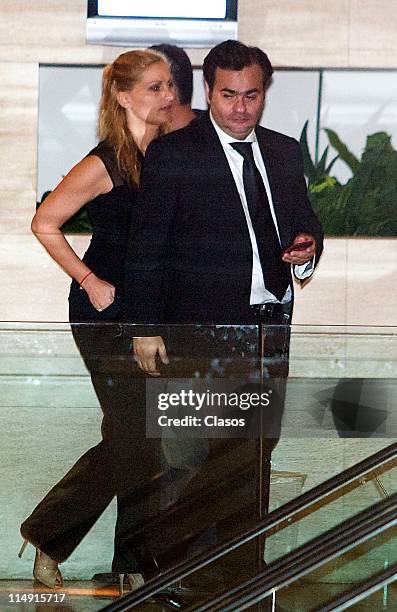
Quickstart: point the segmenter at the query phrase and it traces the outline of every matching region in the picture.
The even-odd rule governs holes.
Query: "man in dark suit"
[[[293,298],[292,266],[295,277],[302,282],[312,274],[322,252],[322,230],[308,200],[299,145],[294,139],[258,126],[264,108],[265,90],[274,71],[264,51],[235,41],[227,41],[213,48],[205,59],[203,68],[209,111],[186,127],[154,141],[148,147],[141,179],[141,199],[136,212],[126,270],[126,316],[129,323],[168,324],[254,325],[259,324],[282,326],[282,333],[267,333],[267,354],[277,367],[268,374],[285,377],[288,370],[289,324],[291,319]],[[214,521],[225,521],[225,505],[237,511],[239,503],[248,499],[227,500],[228,486],[220,495],[211,495],[212,477],[219,483],[229,473],[232,463],[247,467],[246,456],[255,457],[255,445],[228,440],[215,444],[217,452],[211,454],[196,478],[192,478],[183,495],[185,502],[192,498],[191,510],[197,507],[197,493],[204,490],[208,496],[201,506]],[[149,327],[134,338],[134,352],[139,365],[148,375],[159,376],[158,357],[165,366],[169,363],[166,346],[162,336]],[[185,335],[186,356],[195,352],[195,336]],[[188,360],[188,367],[170,374],[185,378],[194,374]],[[228,354],[230,346],[226,343],[222,349],[222,357]],[[182,523],[183,512],[179,520],[173,519],[173,527]],[[277,430],[268,448],[269,454],[277,435]],[[215,356],[208,342],[208,356]],[[165,540],[163,525],[158,536]],[[237,533],[233,522],[230,531],[224,533]],[[191,518],[186,530],[192,530]],[[297,245],[307,243],[303,250]],[[200,514],[195,525],[200,525]]]
[[[294,139],[258,126],[265,100],[265,89],[274,71],[267,57],[260,49],[246,46],[236,41],[227,41],[215,47],[204,60],[204,77],[210,111],[188,126],[153,142],[147,150],[141,182],[141,200],[135,218],[129,259],[126,270],[127,319],[131,322],[154,323],[178,323],[253,324],[260,320],[269,323],[280,320],[280,313],[292,311],[293,286],[289,267],[301,282],[311,274],[322,252],[322,229],[308,201],[299,146]],[[235,142],[250,143],[255,163],[263,181],[261,206],[267,213],[254,220],[244,177],[244,157],[234,147]],[[142,368],[149,373],[156,373],[155,355],[166,361],[165,347],[159,337],[136,339],[134,352]],[[282,255],[282,249],[311,240],[311,246]]]

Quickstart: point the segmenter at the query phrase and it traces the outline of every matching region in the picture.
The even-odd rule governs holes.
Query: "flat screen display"
[[[172,19],[224,19],[226,16],[227,0],[201,0],[198,2],[192,2],[184,0],[145,0],[143,3],[142,0],[98,0],[98,15],[105,17],[159,18]]]
[[[198,47],[208,48],[224,40],[237,38],[237,0],[87,0],[87,42],[94,44],[116,45],[130,47],[143,47],[161,43],[167,43],[189,48]]]

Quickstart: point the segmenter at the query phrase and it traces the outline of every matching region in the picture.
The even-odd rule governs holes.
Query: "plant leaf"
[[[307,137],[308,119],[304,125],[301,133],[300,140],[300,144],[302,153],[304,168],[304,172],[308,179],[309,184],[315,182],[318,177],[318,173],[314,164],[311,157],[308,145]]]
[[[329,147],[327,146],[324,151],[317,165],[317,168],[322,174],[325,173],[325,169],[327,154],[328,156]]]
[[[377,132],[367,136],[365,151],[368,151],[381,145],[389,144],[391,140],[391,136],[384,132]]]
[[[325,169],[325,173],[329,175],[334,164],[339,158],[339,155],[336,155],[331,161],[327,167]]]
[[[361,163],[356,173],[350,181],[352,186],[352,191],[347,203],[346,217],[347,225],[347,233],[354,236],[360,223],[360,209],[368,191],[373,173],[375,173],[376,165],[384,150],[388,144],[388,140],[382,139],[378,145],[365,151],[362,157]]]
[[[340,158],[346,163],[353,173],[357,172],[360,165],[359,160],[352,154],[344,143],[342,143],[337,134],[333,130],[325,128],[324,130],[327,134],[330,144],[335,148],[338,153]]]

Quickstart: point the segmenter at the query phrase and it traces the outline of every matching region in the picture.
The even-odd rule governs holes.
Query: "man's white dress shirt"
[[[210,117],[225,154],[237,188],[239,193],[247,224],[252,247],[253,255],[252,280],[251,287],[250,304],[277,303],[277,299],[271,292],[266,289],[255,234],[249,212],[243,182],[243,157],[231,146],[230,142],[237,142],[232,137],[224,132],[215,122],[210,111]],[[272,200],[272,196],[264,162],[262,157],[254,129],[245,139],[238,142],[248,142],[253,143],[252,148],[255,162],[261,175],[266,191],[272,216],[279,239],[279,230]],[[313,260],[305,264],[294,267],[294,272],[297,278],[302,279],[309,277],[313,273],[314,267],[314,262]],[[282,304],[288,302],[292,299],[292,289],[289,285],[282,300]]]

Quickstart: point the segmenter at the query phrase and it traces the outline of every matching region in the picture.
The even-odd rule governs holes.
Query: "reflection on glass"
[[[125,376],[131,363],[124,352],[112,355],[112,384],[107,387],[113,403],[115,381],[125,396],[125,415],[118,424],[118,444],[113,446],[114,458],[126,494],[122,497],[126,519],[119,525],[122,542],[128,553],[134,541],[143,544],[166,569],[239,534],[256,523],[260,515],[258,495],[262,495],[262,513],[266,513],[266,495],[270,495],[270,509],[278,508],[323,480],[388,444],[393,440],[339,439],[335,428],[333,438],[322,437],[307,439],[291,436],[291,429],[281,429],[281,440],[275,450],[261,456],[266,459],[260,467],[258,441],[254,438],[209,439],[192,436],[148,439],[148,447],[157,448],[155,478],[148,487],[131,485],[133,440],[130,415],[132,378]],[[55,482],[99,439],[100,412],[86,372],[67,325],[24,324],[19,326],[3,324],[0,330],[2,389],[0,401],[4,438],[3,500],[4,516],[2,537],[6,551],[18,550],[18,526]],[[270,532],[259,542],[253,541],[184,580],[179,596],[198,603],[214,593],[255,575],[264,560],[268,564],[395,491],[397,482],[395,462],[389,461],[360,481],[356,480],[339,492]],[[191,348],[183,353],[180,334],[171,353],[176,374],[190,372],[192,381],[204,381],[209,390],[214,382],[248,374],[250,383],[257,381],[261,373],[258,361],[258,331],[256,327],[218,328],[195,328],[195,353]],[[291,370],[296,372],[314,353],[327,385],[334,382],[334,357],[339,351],[346,367],[367,368],[372,353],[375,367],[388,369],[389,382],[393,380],[393,334],[341,334],[341,329],[294,329],[299,350],[292,354]],[[113,550],[114,506],[110,506],[70,559],[61,566],[70,605],[82,610],[86,600],[95,594],[95,610],[118,597],[118,576],[109,573]],[[17,576],[24,589],[32,589],[31,571],[34,553],[30,548],[21,561],[12,553],[5,557],[1,578],[5,580]],[[359,558],[370,559],[374,549],[374,571],[381,569],[381,560],[392,563],[395,544],[389,537]],[[362,561],[346,556],[341,572],[336,564],[326,575],[324,582],[338,583],[341,575],[351,582]],[[172,378],[170,369],[163,374],[167,393],[178,393],[180,376]],[[311,364],[306,377],[301,377],[300,384],[309,388],[316,382]],[[324,572],[311,575],[310,581],[322,585]],[[112,484],[105,478],[106,470],[103,464],[104,487],[112,497]],[[212,352],[206,356],[202,349],[209,339]],[[91,355],[98,368],[101,364],[101,354]],[[131,584],[125,575],[124,588],[129,591]],[[262,479],[262,492],[257,485],[259,474]],[[334,355],[327,354],[327,346],[333,347]]]
[[[379,573],[397,561],[397,533],[396,528],[390,528],[371,539],[371,541],[360,545],[317,570],[306,575],[289,586],[277,591],[277,601],[283,610],[294,612],[298,611],[309,612],[322,609],[326,603],[348,591],[351,587]],[[372,597],[372,602],[377,601],[379,607],[372,608],[372,610],[385,610],[391,612],[396,604],[395,592],[386,588]],[[357,610],[369,610],[369,602],[365,601],[361,604],[357,604]]]
[[[380,467],[372,471],[362,478],[355,480],[335,493],[328,496],[313,507],[296,515],[291,519],[279,525],[268,533],[265,551],[265,561],[269,563],[335,526],[341,522],[369,507],[375,503],[396,492],[397,488],[397,459],[387,462]]]

